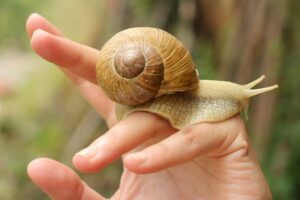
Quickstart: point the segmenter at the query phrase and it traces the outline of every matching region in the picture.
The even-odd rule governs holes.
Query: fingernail
[[[93,146],[86,147],[86,148],[82,150],[75,154],[78,155],[79,155],[86,158],[91,158],[95,156],[97,152],[97,148],[96,147],[92,145]]]
[[[31,13],[30,16],[31,17],[41,17],[41,15],[37,13],[33,12],[35,13]]]
[[[49,33],[41,29],[38,29],[34,30],[31,36],[33,38],[39,37],[37,38],[43,39],[47,36],[49,36]]]

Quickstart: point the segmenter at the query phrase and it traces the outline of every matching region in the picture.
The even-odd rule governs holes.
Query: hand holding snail
[[[97,66],[97,79],[101,87],[111,99],[121,105],[117,105],[117,115],[120,119],[135,111],[145,111],[155,113],[168,120],[172,126],[179,129],[189,125],[201,122],[216,122],[224,120],[242,111],[247,112],[250,97],[275,89],[278,85],[257,89],[251,89],[265,78],[262,76],[252,82],[245,85],[241,85],[225,81],[199,80],[197,71],[188,50],[175,38],[166,32],[155,28],[132,28],[123,31],[117,34],[104,45],[100,52],[99,59]]]
[[[34,51],[43,58],[59,66],[74,83],[82,94],[107,122],[110,127],[108,131],[81,152],[75,155],[73,162],[77,169],[86,172],[93,172],[98,171],[123,155],[124,169],[118,190],[111,199],[238,199],[272,199],[266,182],[248,142],[246,131],[240,118],[236,117],[215,124],[205,123],[196,124],[177,131],[166,122],[153,115],[143,112],[134,113],[117,123],[114,112],[114,103],[104,95],[101,89],[95,83],[95,68],[99,51],[77,43],[63,37],[60,31],[53,25],[39,15],[32,14],[27,21],[27,29]],[[91,188],[77,176],[75,172],[61,163],[49,159],[41,158],[33,161],[28,167],[28,173],[34,182],[53,199],[80,199],[84,200],[95,199],[101,200],[106,199]],[[136,147],[152,139],[155,143],[144,149],[139,148],[138,152],[132,153]],[[147,155],[143,162],[137,160],[136,153]],[[138,173],[152,173],[150,175]],[[134,159],[130,160],[130,154]],[[127,63],[133,62],[129,59]],[[161,136],[166,136],[162,140]]]

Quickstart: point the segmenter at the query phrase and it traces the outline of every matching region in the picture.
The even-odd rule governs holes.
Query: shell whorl
[[[121,76],[129,79],[137,77],[144,69],[146,64],[146,59],[144,55],[148,53],[150,51],[143,52],[143,50],[139,45],[135,44],[127,44],[129,45],[125,45],[118,49],[114,57],[114,62],[113,64],[117,73]],[[159,61],[161,61],[161,58],[159,58]]]
[[[104,45],[100,52],[99,59],[97,65],[97,79],[99,84],[109,97],[113,100],[121,104],[130,105],[138,105],[146,102],[153,98],[158,97],[164,94],[169,94],[177,92],[196,90],[199,86],[199,81],[195,67],[190,54],[176,38],[166,32],[159,29],[141,27],[128,29],[118,33]]]

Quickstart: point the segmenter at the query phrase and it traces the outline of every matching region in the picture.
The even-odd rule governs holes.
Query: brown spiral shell
[[[97,78],[99,84],[105,92],[110,98],[118,103],[126,105],[137,105],[145,103],[153,98],[158,97],[164,94],[171,94],[176,92],[191,91],[196,90],[199,86],[199,81],[195,67],[190,54],[176,38],[164,31],[156,28],[139,27],[137,28],[130,28],[118,33],[109,40],[103,47],[100,52],[96,70]]]

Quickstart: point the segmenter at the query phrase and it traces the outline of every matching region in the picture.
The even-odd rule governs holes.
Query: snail
[[[242,85],[226,81],[204,80],[199,80],[197,70],[189,52],[180,41],[170,34],[157,28],[143,27],[137,27],[124,30],[116,34],[104,45],[100,51],[99,58],[96,69],[96,74],[98,83],[108,97],[117,102],[116,111],[117,116],[120,120],[133,112],[138,111],[144,111],[154,113],[168,120],[174,128],[180,129],[186,126],[202,122],[216,122],[224,120],[233,116],[243,111],[247,113],[250,97],[272,90],[278,87],[277,85],[258,89],[251,89],[256,85],[262,81],[266,76],[262,76],[248,84]]]

